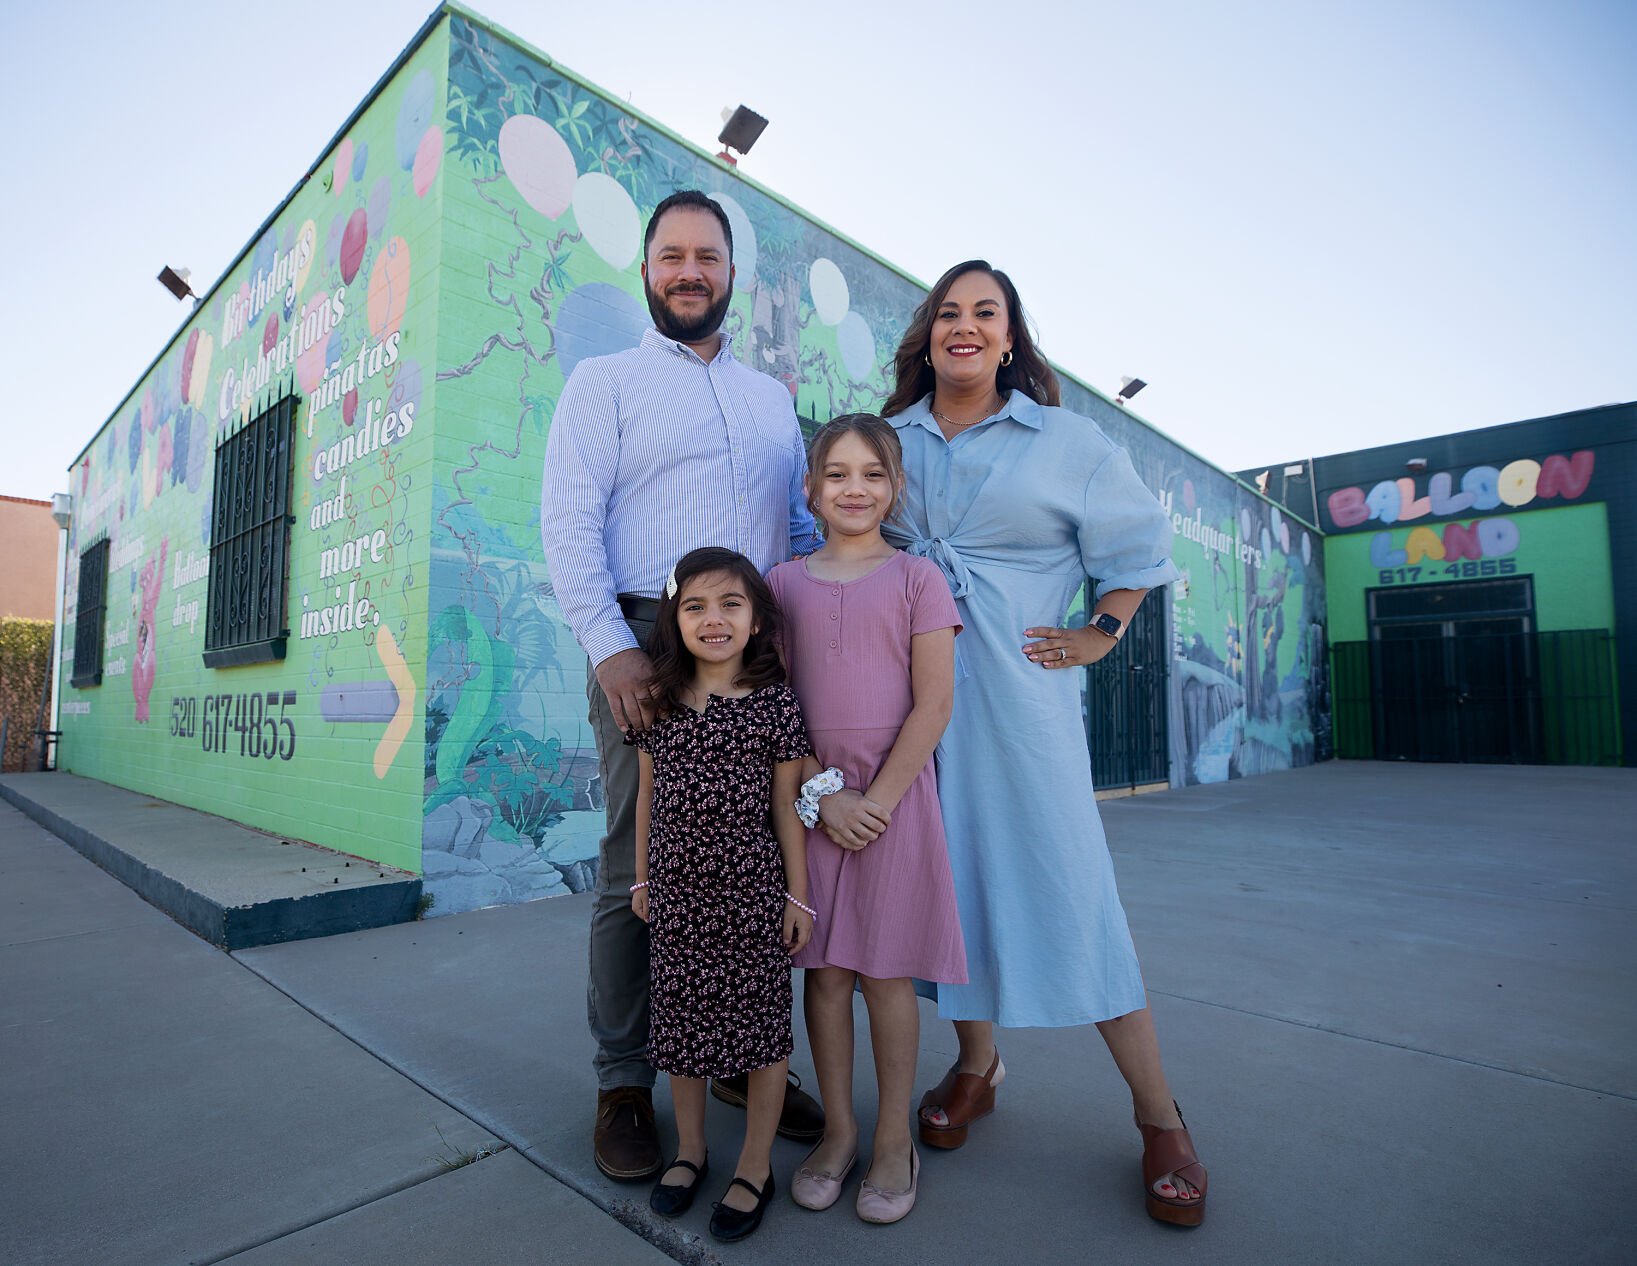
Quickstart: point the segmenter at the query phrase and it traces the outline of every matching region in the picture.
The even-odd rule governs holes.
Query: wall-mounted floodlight
[[[158,276],[160,283],[179,301],[187,297],[192,297],[197,301],[199,297],[192,289],[189,283],[190,270],[183,268],[176,271],[166,265]]]
[[[724,107],[722,114],[724,124],[717,141],[724,146],[724,150],[716,156],[732,166],[737,166],[737,158],[728,151],[737,150],[740,156],[748,153],[768,125],[768,120],[742,104],[737,107]]]
[[[1116,403],[1123,405],[1132,397],[1143,389],[1147,385],[1145,381],[1139,378],[1126,376],[1121,378],[1121,386],[1116,398]]]
[[[1409,471],[1417,473],[1423,472],[1427,469],[1429,464],[1427,459],[1419,457],[1407,459],[1405,466]]]
[[[72,520],[73,496],[68,493],[54,493],[51,498],[52,514],[54,521],[60,530],[67,530]]]

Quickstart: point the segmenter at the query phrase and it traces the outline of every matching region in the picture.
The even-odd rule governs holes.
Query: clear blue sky
[[[477,9],[583,76],[700,145],[712,145],[723,104],[749,103],[772,120],[743,170],[925,282],[956,260],[981,254],[1013,273],[1053,360],[1111,393],[1124,373],[1148,380],[1137,411],[1185,445],[1230,469],[1637,398],[1637,12],[1630,2],[1325,3],[893,3],[835,0],[816,6],[478,2]],[[0,220],[10,250],[0,336],[7,391],[0,492],[44,498],[186,315],[153,278],[163,263],[190,267],[200,288],[218,277],[427,17],[430,0],[291,0],[260,5],[31,3],[0,14],[9,174]]]

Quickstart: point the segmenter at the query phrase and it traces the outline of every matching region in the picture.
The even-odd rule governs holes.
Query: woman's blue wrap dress
[[[1015,390],[1001,411],[945,442],[926,398],[891,419],[903,445],[908,490],[903,511],[882,530],[894,545],[936,562],[950,584],[963,622],[952,719],[937,752],[940,796],[968,961],[969,983],[935,987],[941,1017],[991,1021],[1010,1027],[1075,1025],[1113,1018],[1144,1007],[1144,989],[1095,801],[1077,671],[1046,671],[1020,654],[1026,627],[1060,626],[1086,577],[1096,578],[1096,592],[1163,587],[1178,575],[1170,557],[1171,523],[1121,450],[1089,418],[1034,402]]]

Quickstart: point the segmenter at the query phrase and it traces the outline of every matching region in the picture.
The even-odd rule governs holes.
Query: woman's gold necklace
[[[935,418],[955,429],[963,429],[976,424],[993,415],[998,410],[998,405],[978,417],[966,422],[957,421],[933,407],[929,406]]]

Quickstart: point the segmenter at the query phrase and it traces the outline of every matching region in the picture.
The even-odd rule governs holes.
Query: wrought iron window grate
[[[215,461],[204,663],[213,668],[284,659],[288,636],[287,609],[292,443],[298,396],[289,389],[218,446]]]
[[[76,688],[100,685],[102,680],[108,564],[111,544],[109,538],[103,536],[81,554],[76,609],[74,659],[70,684]]]

